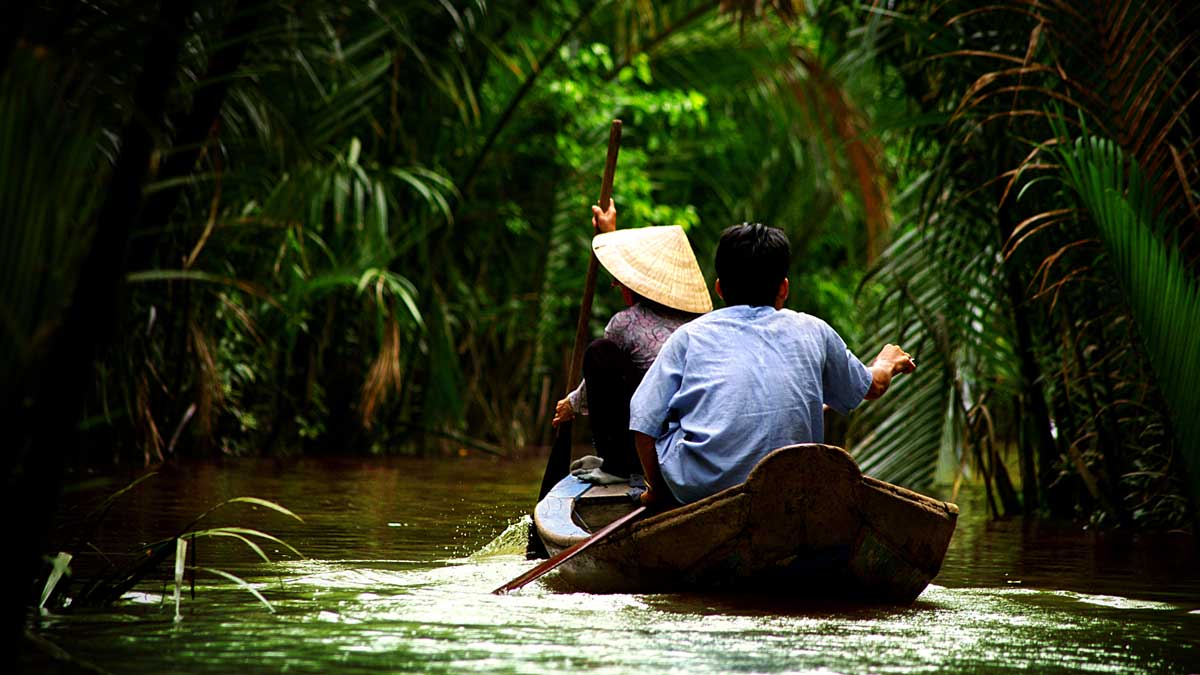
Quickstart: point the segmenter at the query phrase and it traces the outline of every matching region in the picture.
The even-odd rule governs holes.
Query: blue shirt
[[[656,438],[657,453],[665,482],[678,501],[689,503],[744,481],[760,459],[774,449],[792,444],[823,441],[823,403],[844,414],[859,404],[873,381],[869,369],[847,349],[841,337],[825,322],[813,316],[766,306],[735,305],[713,311],[679,327],[668,339],[631,400],[629,428]]]

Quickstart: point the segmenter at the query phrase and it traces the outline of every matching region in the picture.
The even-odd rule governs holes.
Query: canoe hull
[[[594,593],[617,592],[653,593],[692,590],[766,591],[774,595],[815,596],[889,603],[910,603],[938,573],[957,520],[957,507],[862,475],[852,458],[839,447],[809,444],[780,448],[763,459],[742,484],[695,503],[652,516],[594,546],[560,567],[555,585]],[[539,505],[535,517],[537,528],[552,555],[590,534],[580,523],[590,487],[568,477]],[[604,523],[588,522],[593,529]]]

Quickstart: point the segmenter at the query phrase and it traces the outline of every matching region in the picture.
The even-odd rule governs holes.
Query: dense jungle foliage
[[[1197,10],[1187,1],[1020,0],[924,2],[570,1],[551,3],[232,0],[17,1],[0,32],[0,246],[0,383],[15,450],[7,454],[9,486],[55,485],[63,465],[305,452],[388,453],[447,448],[502,454],[546,442],[553,403],[566,389],[564,372],[589,253],[589,205],[597,196],[609,120],[626,122],[615,188],[619,227],[683,224],[711,283],[714,242],[724,226],[749,219],[783,227],[794,245],[790,307],[823,316],[867,359],[886,342],[898,342],[918,358],[918,373],[851,417],[845,440],[868,474],[919,488],[935,479],[984,481],[993,513],[1047,514],[1144,529],[1189,528],[1200,478],[1200,334],[1197,67]],[[615,292],[597,294],[594,334],[621,303]]]

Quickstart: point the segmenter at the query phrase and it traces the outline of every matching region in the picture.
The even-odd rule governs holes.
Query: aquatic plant
[[[255,589],[242,579],[226,571],[197,565],[195,561],[197,540],[207,538],[229,538],[242,543],[264,562],[270,562],[270,558],[256,540],[270,542],[303,559],[303,554],[286,542],[262,530],[238,526],[196,527],[204,520],[219,510],[231,505],[244,504],[271,510],[303,523],[302,518],[276,502],[248,496],[227,499],[202,512],[171,536],[140,546],[121,563],[101,553],[92,540],[101,523],[110,512],[116,500],[153,475],[149,472],[107,497],[80,522],[72,528],[70,551],[60,551],[54,558],[42,586],[40,608],[68,611],[84,607],[108,606],[117,601],[134,587],[155,573],[162,564],[175,555],[175,601],[178,608],[184,571],[191,571],[193,582],[198,571],[227,579],[247,590],[273,611],[269,602]],[[71,575],[69,563],[83,553],[99,553],[105,560],[108,567],[90,578],[61,583],[62,577]],[[190,546],[192,556],[190,565],[184,559]],[[72,591],[73,582],[79,585],[78,591]]]

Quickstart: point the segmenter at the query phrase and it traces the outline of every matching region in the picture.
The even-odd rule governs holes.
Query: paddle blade
[[[572,457],[573,427],[573,422],[569,420],[560,423],[556,430],[555,437],[539,489],[538,501],[542,500],[558,482],[569,474]]]
[[[610,523],[587,538],[566,549],[527,572],[492,591],[493,594],[501,595],[516,590],[545,575],[592,545],[604,539],[627,524],[633,521],[646,510],[647,506],[640,506],[631,512]]]

